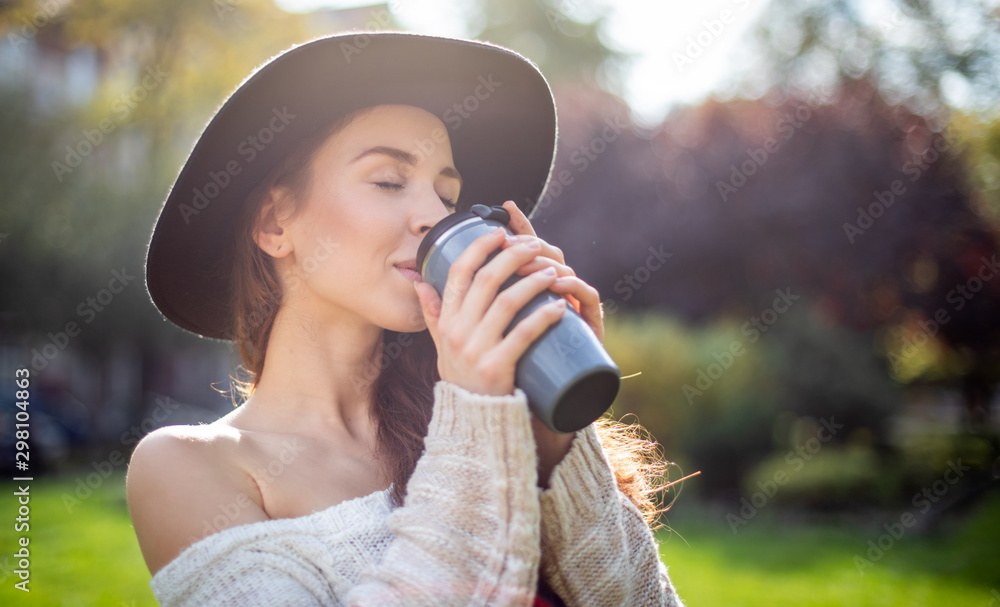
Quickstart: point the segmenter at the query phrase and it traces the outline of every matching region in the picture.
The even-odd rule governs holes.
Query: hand
[[[518,274],[525,275],[546,267],[555,267],[559,277],[549,288],[553,292],[562,294],[587,323],[602,343],[604,334],[603,317],[599,294],[597,290],[576,276],[575,272],[565,264],[564,254],[560,249],[538,238],[528,219],[513,201],[506,201],[502,206],[509,214],[511,219],[508,226],[515,235],[516,240],[503,243],[504,248],[515,246],[520,242],[536,241],[541,244],[540,255],[517,270]]]
[[[438,368],[441,379],[455,384],[471,392],[488,395],[508,395],[513,393],[516,362],[533,342],[565,313],[566,302],[561,300],[541,306],[524,318],[504,337],[503,332],[511,323],[515,314],[540,292],[552,288],[558,274],[556,269],[549,270],[544,264],[535,271],[524,271],[543,250],[539,239],[502,247],[507,237],[506,231],[499,229],[474,240],[451,265],[442,298],[428,283],[414,283],[423,314],[438,354]],[[519,268],[526,277],[498,293],[500,286]],[[502,246],[501,251],[486,264],[487,257]]]
[[[515,246],[517,242],[536,241],[540,243],[540,255],[517,270],[519,274],[527,274],[545,267],[554,267],[559,277],[549,288],[553,292],[563,294],[603,343],[604,334],[603,315],[598,291],[577,277],[574,271],[566,265],[563,252],[558,248],[538,238],[528,219],[513,201],[506,201],[502,206],[507,210],[511,218],[508,226],[516,236],[516,242],[505,243],[504,248]],[[574,434],[558,433],[550,429],[539,419],[532,415],[532,426],[538,457],[538,477],[540,487],[547,488],[552,471],[568,452],[571,447]]]

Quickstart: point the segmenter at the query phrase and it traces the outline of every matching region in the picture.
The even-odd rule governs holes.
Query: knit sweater
[[[151,588],[162,606],[344,605],[369,606],[532,605],[539,573],[568,605],[585,607],[647,605],[683,607],[659,558],[655,540],[637,508],[619,490],[592,425],[577,432],[567,455],[553,470],[547,490],[537,487],[536,456],[526,396],[519,388],[507,396],[477,395],[449,382],[439,381],[434,388],[435,402],[424,451],[407,486],[403,506],[394,509],[387,490],[347,501],[302,517],[268,520],[229,528],[196,541],[152,577]]]

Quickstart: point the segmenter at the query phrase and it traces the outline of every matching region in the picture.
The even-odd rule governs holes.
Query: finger
[[[570,294],[562,294],[563,298],[578,312],[576,313],[580,313],[582,305],[578,299],[574,296]]]
[[[502,206],[507,211],[510,216],[510,221],[507,225],[514,234],[526,234],[532,236],[537,236],[527,217],[511,199],[503,203]]]
[[[499,293],[504,282],[513,275],[517,269],[535,258],[539,249],[530,247],[531,243],[523,243],[515,247],[506,249],[501,252],[477,271],[463,301],[460,314],[465,328],[470,334],[481,321],[487,310]]]
[[[441,296],[442,301],[440,315],[448,318],[455,314],[462,307],[466,294],[471,287],[475,275],[485,263],[487,257],[500,246],[506,235],[506,231],[502,227],[494,231],[476,238],[459,256],[450,266],[446,283]]]
[[[551,267],[555,268],[558,276],[575,276],[575,271],[568,266],[550,258],[539,256],[517,269],[519,275],[525,276],[537,271]]]
[[[424,320],[433,339],[437,343],[438,327],[438,323],[440,318],[441,306],[441,300],[436,291],[430,284],[421,282],[414,282],[415,291],[416,291]]]
[[[565,263],[565,257],[563,251],[559,248],[546,242],[536,236],[526,235],[517,235],[507,239],[502,246],[508,248],[523,242],[528,242],[533,240],[537,241],[541,244],[540,255],[550,258],[560,263]]]
[[[578,277],[565,275],[560,277],[553,283],[552,291],[562,294],[570,294],[576,297],[582,304],[592,306],[600,302],[599,291]]]
[[[600,305],[600,295],[596,289],[577,277],[563,276],[555,280],[549,289],[555,293],[562,295],[571,296],[578,300],[580,307],[574,306],[583,319],[594,331],[601,342],[604,336],[603,317]]]
[[[493,346],[503,338],[503,333],[512,322],[516,314],[526,306],[535,296],[544,291],[557,279],[555,268],[548,268],[521,279],[501,292],[490,304],[489,308],[483,316],[482,321],[475,326],[470,337],[470,342],[473,346],[484,350]]]
[[[498,364],[509,364],[514,365],[532,344],[536,340],[551,326],[558,322],[565,313],[566,305],[564,300],[560,299],[541,306],[520,321],[492,352],[496,359]]]

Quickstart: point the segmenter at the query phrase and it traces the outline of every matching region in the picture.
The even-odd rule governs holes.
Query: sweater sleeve
[[[540,558],[540,515],[537,493],[536,457],[526,397],[518,388],[511,396],[481,396],[442,380],[435,385],[435,407],[425,442],[425,450],[408,484],[404,504],[389,517],[388,525],[395,538],[380,563],[368,571],[363,581],[349,593],[350,605],[492,605],[531,605],[534,596]]]
[[[577,432],[570,450],[553,471],[548,488],[540,493],[542,548],[541,574],[557,594],[569,605],[585,605],[597,607],[625,605],[683,607],[660,559],[656,542],[640,512],[628,498],[618,490],[614,475],[592,425]]]

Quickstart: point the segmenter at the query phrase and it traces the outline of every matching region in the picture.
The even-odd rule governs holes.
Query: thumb
[[[413,284],[418,297],[425,321],[432,335],[436,335],[437,331],[437,326],[441,309],[441,303],[436,291],[432,286],[426,283],[414,281]]]

